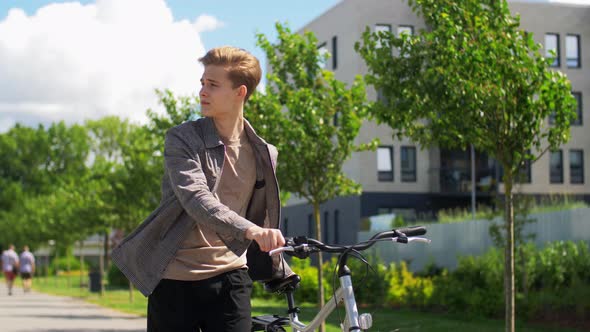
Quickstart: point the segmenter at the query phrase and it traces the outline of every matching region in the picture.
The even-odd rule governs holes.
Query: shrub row
[[[464,313],[473,316],[502,317],[504,308],[503,280],[504,266],[504,255],[500,249],[491,249],[485,255],[478,257],[460,257],[457,268],[452,271],[431,266],[419,273],[410,272],[405,262],[386,266],[376,256],[369,257],[368,261],[372,267],[368,272],[365,264],[357,260],[351,260],[349,265],[352,271],[357,302],[364,304],[392,306],[402,306]],[[554,242],[541,249],[536,248],[532,243],[517,249],[515,266],[517,297],[517,311],[519,316],[524,318],[543,317],[555,312],[566,312],[581,317],[590,310],[590,251],[586,242]],[[302,277],[302,283],[296,294],[297,301],[317,302],[317,291],[318,287],[317,268],[310,265],[309,260],[301,260],[293,258],[291,262],[292,269]],[[326,292],[326,299],[330,297],[334,286],[339,282],[333,279],[335,262],[334,258],[324,265],[324,285]],[[264,293],[260,285],[255,284],[254,297],[270,297]]]

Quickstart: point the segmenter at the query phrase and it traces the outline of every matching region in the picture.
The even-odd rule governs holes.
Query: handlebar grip
[[[411,227],[406,227],[398,229],[395,229],[394,231],[403,233],[407,236],[418,236],[426,234],[427,232],[426,228],[422,226],[415,226]]]

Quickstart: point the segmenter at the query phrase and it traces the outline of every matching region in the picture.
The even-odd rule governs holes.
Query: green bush
[[[109,287],[112,288],[120,288],[129,287],[129,282],[128,280],[122,272],[117,268],[115,264],[111,264],[109,269],[107,273],[107,278]]]
[[[586,242],[577,243],[560,241],[548,244],[545,248],[539,250],[531,243],[517,249],[515,259],[515,271],[517,295],[517,310],[527,318],[546,316],[556,311],[584,313],[590,308],[590,252]],[[453,312],[462,312],[477,316],[500,317],[504,309],[503,288],[504,258],[501,250],[493,249],[479,257],[461,257],[457,269],[451,272],[446,272],[434,278],[434,293],[430,301],[431,307],[440,307]]]
[[[409,271],[406,263],[384,265],[375,253],[366,257],[373,269],[367,270],[366,265],[358,260],[350,258],[348,264],[351,270],[356,299],[359,304],[399,306],[460,313],[473,317],[479,316],[495,318],[502,317],[504,309],[504,254],[502,250],[495,248],[478,257],[461,257],[455,270],[449,271],[430,263],[421,273],[413,273]],[[590,250],[586,242],[560,242],[549,243],[545,248],[540,249],[531,244],[520,246],[515,253],[516,300],[518,313],[525,319],[533,319],[537,317],[571,317],[573,313],[579,319],[587,319],[585,315],[590,311]],[[294,271],[302,277],[300,288],[295,292],[297,301],[317,303],[318,280],[316,267],[310,265],[310,259],[303,260],[292,258],[291,265]],[[324,264],[324,282],[326,299],[332,296],[333,285],[338,288],[340,281],[332,279],[337,258],[333,258]],[[264,296],[261,287],[255,285],[254,292],[255,296]]]
[[[398,267],[392,263],[389,267],[387,281],[388,279],[387,304],[395,306],[426,307],[428,305],[433,294],[434,286],[431,278],[425,277],[417,277],[408,270],[406,262],[401,262]]]
[[[301,282],[298,289],[295,292],[297,302],[308,302],[317,303],[318,295],[318,273],[317,268],[311,265],[309,259],[303,259],[293,258],[291,261],[291,267],[295,273],[301,277]]]
[[[62,257],[59,257],[51,262],[50,267],[48,272],[51,274],[55,274],[56,270],[63,272],[68,271],[68,261],[69,263],[69,271],[76,271],[80,270],[81,265],[79,259],[73,256],[66,256]]]
[[[390,275],[380,256],[373,254],[366,257],[367,261],[370,264],[370,268],[363,262],[353,257],[350,257],[347,262],[352,274],[352,281],[355,288],[355,298],[358,303],[365,304],[376,304],[381,305],[385,304],[389,287],[389,281]],[[337,286],[339,286],[339,281],[337,280]]]

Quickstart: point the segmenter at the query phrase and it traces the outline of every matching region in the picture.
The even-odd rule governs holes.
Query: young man
[[[280,211],[279,192],[275,172],[277,149],[259,137],[243,116],[244,105],[261,79],[261,68],[258,60],[245,50],[231,47],[211,49],[201,60],[204,66],[200,94],[202,118],[182,124],[169,130],[166,136],[164,153],[165,165],[160,206],[112,252],[113,261],[148,299],[148,331],[250,331],[250,300],[252,279],[265,280],[288,277],[293,273],[280,256],[270,258],[266,252],[284,245],[284,239],[279,229]]]
[[[8,250],[5,250],[2,254],[2,267],[6,281],[7,286],[8,290],[8,295],[12,295],[12,292],[14,280],[18,271],[19,261],[18,256],[15,251],[15,246],[11,244]]]
[[[32,285],[32,277],[34,273],[35,269],[35,259],[33,254],[29,251],[29,247],[25,245],[23,251],[20,255],[20,275],[22,279],[23,283],[23,289],[25,293],[30,292]]]

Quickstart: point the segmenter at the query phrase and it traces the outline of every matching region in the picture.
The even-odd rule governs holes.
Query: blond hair
[[[255,90],[261,79],[262,73],[259,61],[256,57],[244,49],[228,46],[222,46],[210,50],[202,57],[198,60],[205,66],[211,65],[224,66],[228,71],[228,75],[235,88],[241,85],[245,85],[247,89],[247,93],[245,97],[246,102]]]

